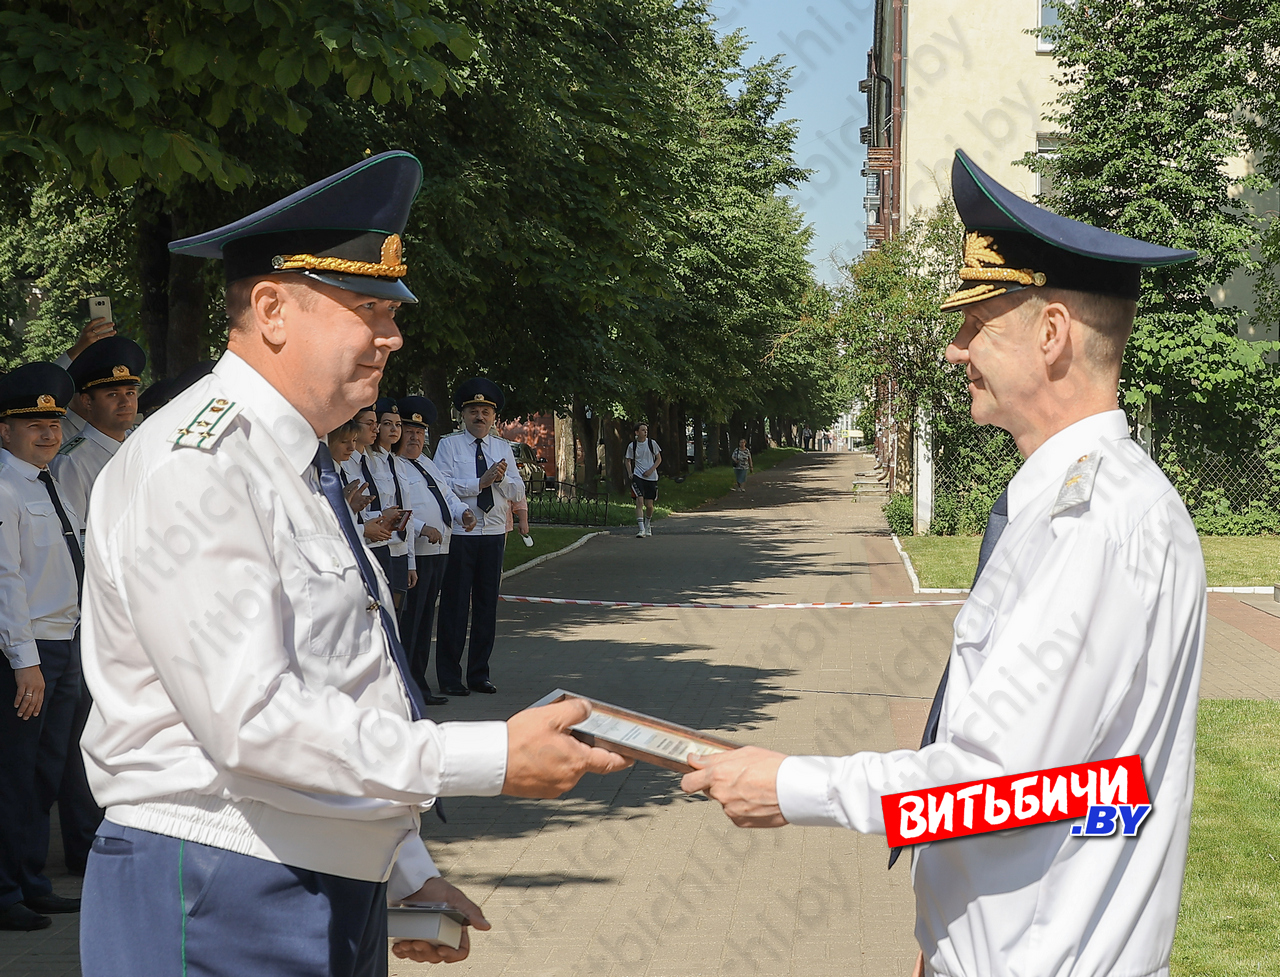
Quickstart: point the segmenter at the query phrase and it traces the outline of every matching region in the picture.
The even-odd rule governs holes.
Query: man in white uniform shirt
[[[78,355],[66,369],[77,387],[71,408],[84,422],[77,435],[66,438],[50,466],[61,492],[76,512],[86,516],[94,483],[105,464],[112,458],[137,420],[138,389],[146,363],[146,354],[136,342],[124,336],[110,335],[95,342]],[[83,874],[96,830],[103,816],[88,787],[79,745],[91,704],[91,694],[83,686],[70,734],[70,745],[58,799],[60,829],[65,863],[70,871]]]
[[[490,679],[489,662],[496,636],[496,615],[507,529],[507,504],[496,488],[506,477],[519,478],[517,465],[509,443],[492,431],[506,398],[498,386],[485,378],[473,378],[460,385],[453,398],[462,418],[464,428],[439,440],[434,459],[457,496],[468,505],[476,519],[475,527],[454,532],[441,591],[437,647],[437,676],[442,693],[451,696],[466,696],[472,691],[490,694],[498,691]],[[462,658],[471,619],[465,686],[463,682]]]
[[[79,544],[81,518],[61,493],[48,467],[61,443],[61,420],[75,385],[63,369],[50,363],[30,363],[0,377],[0,571],[0,649],[7,660],[0,665],[0,929],[31,931],[51,925],[47,913],[75,912],[80,900],[57,896],[43,871],[49,845],[50,810],[62,779],[81,684],[80,661],[76,631],[79,619],[78,586],[83,570]]]
[[[447,563],[453,527],[472,528],[476,525],[475,514],[454,493],[443,473],[424,452],[427,431],[438,415],[434,404],[422,395],[398,398],[402,436],[397,448],[403,490],[407,507],[412,510],[411,537],[414,545],[416,578],[401,609],[401,631],[409,657],[411,674],[422,690],[426,705],[447,705],[448,697],[433,695],[427,675],[436,604]]]
[[[419,162],[406,152],[375,155],[227,227],[171,244],[176,253],[224,259],[230,325],[228,349],[212,372],[159,411],[131,436],[101,474],[92,499],[86,555],[84,649],[94,704],[83,745],[91,784],[107,811],[86,870],[80,934],[85,977],[272,974],[377,977],[387,972],[387,900],[449,901],[480,928],[489,928],[476,906],[440,878],[419,836],[419,814],[438,797],[463,794],[555,796],[586,772],[621,769],[618,757],[585,747],[564,730],[589,714],[582,702],[560,711],[526,710],[507,722],[438,724],[426,721],[396,631],[387,581],[360,540],[329,451],[318,439],[373,402],[389,355],[402,345],[394,310],[415,297],[403,284],[400,237],[422,175]],[[460,960],[468,950],[400,940],[392,952],[430,961]]]
[[[1132,439],[1116,396],[1123,350],[1133,323],[1142,267],[1191,260],[1195,253],[1158,247],[1064,219],[1020,200],[958,152],[952,190],[967,231],[961,288],[943,304],[966,314],[946,357],[967,370],[974,420],[1009,430],[1026,461],[993,508],[971,594],[956,619],[954,645],[919,749],[836,757],[789,757],[752,747],[702,763],[682,781],[686,791],[706,790],[739,826],[822,825],[882,833],[882,795],[1139,754],[1153,806],[1137,837],[1073,838],[1069,821],[918,846],[912,859],[921,973],[951,977],[1166,977],[1186,857],[1193,788],[1194,734],[1206,615],[1205,574],[1197,534],[1180,499],[1161,471]]]

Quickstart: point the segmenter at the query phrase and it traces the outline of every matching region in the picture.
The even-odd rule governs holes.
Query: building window
[[[1036,152],[1038,156],[1047,157],[1056,156],[1060,149],[1062,140],[1060,136],[1043,134],[1037,134]],[[1037,174],[1037,202],[1041,202],[1053,189],[1052,177],[1048,174]]]
[[[1040,0],[1039,26],[1043,28],[1057,26],[1059,22],[1059,16],[1057,8],[1048,0]],[[1054,44],[1042,37],[1037,37],[1037,52],[1051,52]]]

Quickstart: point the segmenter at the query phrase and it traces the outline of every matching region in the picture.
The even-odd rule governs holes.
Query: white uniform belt
[[[287,813],[258,801],[230,801],[190,791],[151,801],[108,807],[105,818],[114,823],[227,850],[307,870],[367,881],[387,881],[401,844],[418,832],[417,819],[411,814],[381,820],[352,820]]]

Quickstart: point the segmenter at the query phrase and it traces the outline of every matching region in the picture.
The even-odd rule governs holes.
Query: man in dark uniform
[[[79,621],[78,588],[84,570],[79,541],[80,517],[63,498],[48,468],[62,441],[61,420],[75,387],[65,370],[51,363],[30,363],[0,377],[0,595],[0,649],[8,660],[0,665],[0,929],[30,931],[51,925],[46,913],[76,912],[80,901],[55,895],[43,871],[48,850],[50,811],[62,779],[81,682],[77,629]]]

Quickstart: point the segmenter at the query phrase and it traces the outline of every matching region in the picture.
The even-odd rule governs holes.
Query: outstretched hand
[[[776,785],[778,771],[786,755],[756,747],[745,747],[704,758],[691,754],[687,762],[696,769],[682,778],[681,788],[690,794],[703,791],[722,805],[725,813],[737,826],[758,828],[779,827],[788,824],[779,807]]]
[[[590,714],[589,704],[577,698],[525,710],[508,719],[508,761],[502,793],[511,796],[534,798],[554,798],[575,786],[585,772],[605,774],[622,770],[632,765],[631,761],[617,754],[581,743],[568,732],[568,728],[585,720]]]

